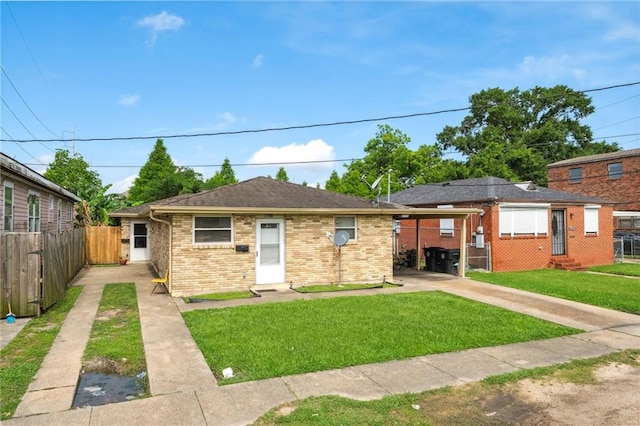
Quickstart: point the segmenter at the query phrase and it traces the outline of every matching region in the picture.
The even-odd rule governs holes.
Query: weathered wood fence
[[[119,226],[93,226],[91,227],[86,227],[87,262],[90,264],[109,264],[118,263],[121,250],[121,231]]]
[[[2,267],[0,273],[1,284],[0,295],[0,317],[6,317],[9,303],[12,311],[17,317],[35,316],[40,314],[41,310],[49,308],[63,297],[68,284],[85,265],[85,240],[83,227],[60,233],[8,233],[2,235]]]

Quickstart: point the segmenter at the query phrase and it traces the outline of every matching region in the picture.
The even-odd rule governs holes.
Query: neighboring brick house
[[[48,180],[43,176],[26,166],[0,152],[0,169],[2,210],[3,220],[0,228],[3,233],[14,232],[58,232],[73,229],[74,219],[74,203],[81,201],[77,196]]]
[[[553,163],[547,166],[548,184],[550,188],[581,194],[587,196],[607,198],[613,201],[614,217],[614,229],[630,231],[640,233],[640,148],[608,153],[579,157]]]
[[[239,183],[194,194],[186,194],[115,212],[110,215],[121,218],[123,255],[129,255],[132,261],[150,261],[161,276],[169,271],[169,292],[176,297],[243,288],[275,288],[279,286],[338,283],[371,283],[393,278],[393,217],[434,214],[436,209],[417,209],[380,202],[258,176]],[[339,231],[347,231],[349,238],[348,243],[338,250],[332,238]],[[467,217],[477,209],[446,210],[453,217]]]
[[[424,220],[417,227],[412,220],[402,220],[398,244],[415,249],[416,229],[420,229],[420,238],[424,247],[460,248],[455,237],[462,232],[466,242],[482,248],[484,242],[490,244],[490,269],[494,272],[537,269],[553,266],[575,269],[595,265],[613,263],[612,230],[612,208],[605,200],[536,186],[529,183],[513,183],[501,178],[488,177],[417,186],[391,195],[391,202],[417,207],[479,208],[483,211],[466,219],[469,223],[464,226],[461,219]]]

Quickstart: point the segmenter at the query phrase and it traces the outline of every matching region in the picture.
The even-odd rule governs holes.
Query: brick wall
[[[549,188],[615,201],[614,210],[621,210],[640,211],[640,155],[631,157],[595,162],[549,167],[547,171],[548,173]],[[622,177],[618,179],[608,179],[608,164],[622,162]],[[578,183],[570,183],[569,170],[573,168],[582,168],[582,180]]]
[[[233,246],[223,245],[196,246],[192,242],[192,215],[173,215],[173,228],[171,286],[172,295],[180,297],[217,291],[235,290],[254,286],[256,279],[255,272],[256,216],[250,215],[233,216],[234,239]],[[334,283],[338,281],[338,251],[326,236],[327,232],[334,232],[334,216],[315,216],[291,215],[285,217],[285,282],[298,286],[302,285]],[[388,216],[357,216],[357,241],[349,243],[341,249],[341,283],[358,282],[363,283],[382,282],[383,277],[391,278],[393,273],[391,232],[393,220]],[[235,252],[235,245],[249,245],[249,252]],[[152,256],[155,262],[157,251],[154,241],[152,245]],[[154,234],[153,241],[167,237]]]
[[[613,263],[613,244],[612,239],[613,231],[612,210],[611,206],[600,206],[598,236],[584,234],[584,206],[574,206],[552,205],[549,211],[547,235],[529,236],[499,236],[499,205],[483,206],[479,204],[473,206],[465,205],[464,207],[482,208],[485,212],[482,221],[485,242],[491,243],[492,268],[493,272],[541,269],[546,267],[552,258],[551,235],[551,209],[566,209],[566,257],[573,258],[584,266],[600,265]],[[459,248],[459,236],[461,220],[454,221],[455,233],[453,238],[440,236],[439,231],[439,219],[420,220],[421,232],[420,237],[421,245],[429,247]],[[401,231],[398,237],[398,246],[401,251],[403,247],[411,249],[415,248],[416,220],[402,220]],[[479,215],[473,215],[468,219],[466,242],[471,243],[471,233],[476,231],[480,222]]]

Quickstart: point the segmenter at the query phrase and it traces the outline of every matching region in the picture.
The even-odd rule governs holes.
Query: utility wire
[[[44,124],[31,108],[20,93],[16,87],[3,67],[0,64],[0,69],[7,79],[19,97],[27,108],[41,125],[52,134],[57,137],[58,135],[55,133]]]
[[[100,138],[75,138],[76,142],[119,141],[161,139],[184,138],[210,137],[232,135],[262,133],[279,131],[283,131],[335,126],[402,119],[444,114],[448,113],[466,111],[471,109],[471,107],[463,107],[426,112],[382,117],[320,123],[304,125],[242,130],[234,131],[204,133],[188,134],[178,134],[146,136],[110,137]],[[636,85],[640,85],[640,81],[578,91],[576,93],[587,93],[608,90]],[[16,140],[16,142],[26,143],[33,142],[63,142],[65,139],[34,139],[32,140]]]
[[[0,99],[5,106],[10,112],[14,117],[22,126],[32,137],[37,138],[33,134],[17,116],[14,112],[2,97],[0,95]],[[40,140],[36,139],[35,141],[39,142],[43,147],[53,152],[54,150],[47,146]],[[7,141],[12,141],[17,143],[19,141],[13,140],[9,140]],[[0,139],[0,141],[6,141],[8,140]]]
[[[21,144],[17,143],[15,144],[30,157],[36,161],[37,163],[34,165],[46,165],[43,163],[26,150]],[[9,133],[1,126],[0,125],[0,130],[6,134],[12,141],[13,139]]]

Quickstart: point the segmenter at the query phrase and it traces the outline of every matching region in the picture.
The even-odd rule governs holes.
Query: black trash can
[[[459,266],[460,258],[460,249],[449,249],[446,256],[446,273],[454,275],[457,275],[457,271]]]
[[[442,250],[442,247],[423,247],[424,255],[425,259],[426,259],[425,263],[425,267],[427,271],[436,272],[438,250]]]
[[[447,271],[447,260],[449,249],[439,248],[437,248],[436,253],[436,266],[435,271],[437,272],[446,273]]]

